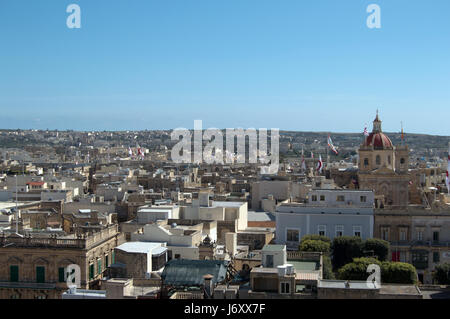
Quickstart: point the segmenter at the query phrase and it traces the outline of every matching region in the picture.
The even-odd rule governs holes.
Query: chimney
[[[212,280],[214,277],[210,274],[208,274],[203,276],[204,282],[204,290],[206,295],[206,299],[212,299],[213,293],[213,285]]]
[[[230,232],[225,234],[225,247],[231,258],[235,256],[237,253],[237,234],[232,232]]]

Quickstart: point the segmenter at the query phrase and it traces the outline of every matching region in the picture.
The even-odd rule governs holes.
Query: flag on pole
[[[449,143],[448,160],[448,162],[446,174],[446,183],[448,191],[449,195],[450,193],[450,179],[449,175],[450,167],[450,143]]]
[[[317,170],[320,174],[322,172],[323,164],[322,159],[320,154],[319,157],[319,158],[317,166]]]
[[[138,147],[137,152],[138,150],[138,156],[141,156],[143,159],[145,156],[141,147]]]
[[[131,148],[132,147],[129,147],[128,152],[128,153],[131,158],[133,156],[133,152]]]
[[[367,123],[364,129],[364,134],[363,132],[364,136],[367,136],[365,137],[369,136],[369,133],[367,127]]]
[[[314,159],[314,155],[312,151],[311,152],[311,158]]]
[[[306,165],[304,155],[304,151],[302,148],[302,157],[301,166],[301,170],[304,171],[306,170]]]
[[[334,146],[331,138],[329,134],[328,139],[328,145],[333,152],[337,155],[338,155],[338,152],[335,146]]]

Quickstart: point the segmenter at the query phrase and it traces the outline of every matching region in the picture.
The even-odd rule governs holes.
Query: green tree
[[[384,283],[399,284],[413,284],[417,283],[417,273],[415,268],[411,264],[398,262],[381,262],[377,259],[364,257],[365,258],[355,258],[352,262],[345,265],[338,270],[338,278],[342,280],[356,280],[363,281],[367,280],[369,273],[367,273],[367,269],[370,264],[376,264],[380,266],[381,276],[381,281]]]
[[[303,236],[301,241],[312,240],[318,240],[326,242],[331,243],[331,239],[328,237],[320,235],[314,234],[310,234],[312,235],[307,235]]]
[[[333,268],[336,270],[347,264],[352,262],[354,258],[362,257],[362,247],[363,243],[360,237],[356,236],[354,237],[344,236],[334,238],[332,246],[332,258]]]
[[[436,266],[435,271],[434,275],[433,273],[433,277],[437,282],[438,284],[443,285],[450,285],[450,263],[444,263]]]
[[[388,256],[389,248],[389,242],[388,242],[384,240],[373,238],[364,241],[362,249],[367,252],[368,251],[373,251],[374,255],[377,256],[378,260],[382,261],[386,261]]]
[[[335,275],[332,268],[331,258],[329,256],[325,255],[323,255],[323,279],[335,279]]]
[[[413,284],[417,283],[417,274],[416,270],[414,266],[408,263],[398,262],[383,262],[381,268],[381,274],[382,282],[388,283],[401,284]]]
[[[338,270],[338,278],[342,280],[354,280],[363,281],[367,280],[368,276],[370,275],[367,271],[368,266],[371,264],[377,264],[381,267],[381,262],[374,258],[367,258],[355,258],[352,262],[345,265]]]
[[[300,251],[311,252],[321,252],[327,254],[330,252],[330,244],[331,243],[320,240],[313,240],[310,239],[306,240],[302,240],[300,244],[299,249]]]

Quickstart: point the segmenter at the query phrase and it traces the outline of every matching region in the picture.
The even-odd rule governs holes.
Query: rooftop
[[[286,249],[286,246],[284,245],[265,245],[262,250],[263,251],[271,251],[269,252],[278,251],[282,251]]]
[[[162,252],[163,251],[159,248],[162,248],[167,251],[167,248],[161,246],[161,243],[141,242],[127,242],[115,248],[129,253],[148,253],[153,252],[153,250],[157,249]]]
[[[375,282],[356,281],[334,280],[320,280],[318,283],[318,288],[339,289],[368,289],[366,290],[380,289],[380,285],[379,285]],[[347,285],[348,282],[348,287]]]

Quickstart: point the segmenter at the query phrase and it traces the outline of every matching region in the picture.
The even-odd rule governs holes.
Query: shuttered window
[[[66,281],[65,278],[65,269],[64,267],[60,267],[59,269],[58,267],[58,274],[59,282],[61,283]]]
[[[94,264],[91,264],[89,267],[89,279],[93,279],[94,277]]]
[[[98,263],[97,264],[98,268],[97,271],[99,275],[102,273],[102,263],[101,259],[98,259]]]
[[[45,267],[39,266],[37,267],[36,268],[36,282],[39,283],[45,283]]]
[[[14,265],[10,266],[10,281],[13,282],[18,282],[19,280],[19,267],[17,265]]]

